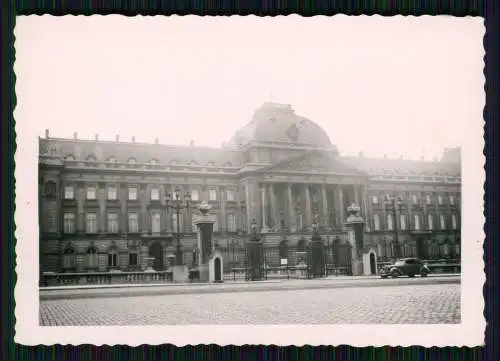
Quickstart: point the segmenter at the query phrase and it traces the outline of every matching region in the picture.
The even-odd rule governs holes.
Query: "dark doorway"
[[[376,273],[376,264],[375,255],[374,253],[370,253],[370,270],[372,275],[375,275]]]
[[[155,271],[163,271],[164,269],[163,256],[163,249],[160,243],[159,242],[155,242],[150,245],[149,250],[149,256],[155,258],[152,266]]]
[[[218,257],[217,256],[214,260],[214,278],[215,282],[221,282],[222,280],[222,268],[221,259]]]

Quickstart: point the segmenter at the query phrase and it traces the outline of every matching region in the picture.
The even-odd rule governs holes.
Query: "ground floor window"
[[[75,253],[73,249],[72,248],[68,248],[64,251],[63,256],[62,263],[62,267],[66,269],[74,268],[75,266]]]
[[[87,250],[87,265],[89,268],[93,268],[98,267],[98,257],[97,250],[93,247],[92,247]]]
[[[111,267],[116,267],[117,265],[117,255],[115,251],[112,251],[108,253],[108,266]]]
[[[129,256],[129,265],[132,266],[137,266],[138,264],[138,254],[136,253],[130,253]]]

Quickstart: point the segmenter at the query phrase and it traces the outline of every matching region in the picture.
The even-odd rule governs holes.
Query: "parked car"
[[[384,266],[381,270],[380,274],[382,278],[386,278],[390,277],[395,278],[402,276],[414,277],[415,275],[419,275],[422,277],[426,277],[430,273],[430,269],[427,264],[423,263],[419,259],[415,258],[403,258],[398,260],[393,264]]]

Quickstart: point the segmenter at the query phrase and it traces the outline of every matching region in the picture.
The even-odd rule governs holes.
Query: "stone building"
[[[166,196],[180,186],[182,198],[190,193],[191,207],[182,211],[179,221],[182,233],[182,247],[184,262],[191,264],[195,255],[196,235],[192,219],[200,201],[208,200],[216,221],[214,228],[214,242],[223,248],[235,247],[241,250],[254,218],[261,229],[263,243],[270,252],[265,262],[278,265],[282,257],[287,256],[289,266],[297,262],[296,254],[310,237],[313,221],[317,219],[320,234],[327,244],[343,244],[346,238],[345,225],[347,206],[357,203],[366,222],[364,248],[374,250],[378,258],[387,259],[394,255],[393,241],[397,233],[401,256],[417,256],[423,258],[458,257],[460,252],[461,194],[461,172],[460,149],[447,149],[441,160],[372,159],[362,156],[342,157],[323,129],[307,118],[297,115],[289,105],[266,103],[255,111],[251,121],[241,129],[221,148],[161,145],[157,139],[153,144],[124,141],[117,136],[115,141],[78,139],[76,132],[72,139],[51,138],[47,130],[45,138],[39,138],[39,208],[40,266],[42,272],[80,272],[122,270],[140,270],[144,257],[155,256],[154,269],[167,269],[175,251],[176,213],[166,206]],[[385,201],[388,195],[395,197],[399,205],[395,208]]]

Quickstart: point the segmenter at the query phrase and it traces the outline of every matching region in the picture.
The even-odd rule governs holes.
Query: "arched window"
[[[75,157],[71,154],[67,154],[69,155],[66,155],[64,159],[67,161],[74,161],[75,159]]]
[[[75,267],[75,253],[74,248],[68,245],[65,249],[63,253],[62,265],[63,269],[71,269]]]
[[[97,268],[98,266],[98,258],[97,249],[93,246],[92,246],[88,248],[87,253],[87,267],[90,268]]]
[[[54,197],[56,196],[56,192],[57,186],[56,188],[56,183],[52,181],[48,181],[45,185],[45,189],[44,193],[46,197]]]

